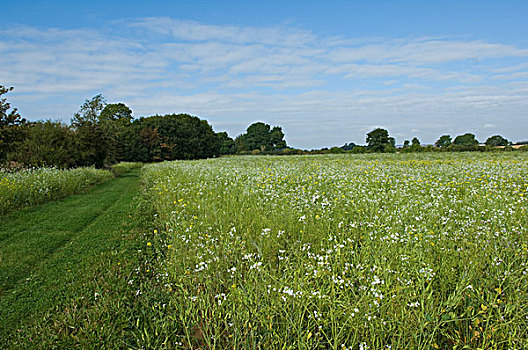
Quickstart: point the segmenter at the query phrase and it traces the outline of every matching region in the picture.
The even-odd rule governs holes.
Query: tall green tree
[[[108,153],[107,144],[107,139],[103,128],[99,122],[99,117],[101,113],[106,105],[106,100],[100,93],[89,100],[87,99],[80,108],[74,115],[72,119],[72,125],[76,134],[76,145],[75,150],[79,165],[83,166],[94,165],[99,168],[102,168]]]
[[[377,128],[367,134],[366,143],[367,141],[367,149],[374,152],[393,152],[395,145],[395,139],[389,136],[389,134],[387,130],[381,128]]]
[[[453,142],[454,145],[465,146],[478,146],[479,143],[474,134],[470,133],[465,133],[467,134],[460,135],[455,138]]]
[[[443,135],[435,142],[435,146],[441,148],[446,148],[452,144],[452,140],[450,135]]]
[[[266,151],[285,148],[288,147],[284,139],[284,134],[280,126],[276,126],[272,128],[268,124],[261,122],[257,122],[252,124],[247,128],[246,133],[238,136],[235,140],[236,147],[238,152],[258,150],[262,151]]]
[[[217,134],[218,136],[221,147],[220,145],[220,154],[222,155],[226,155],[235,154],[236,152],[236,148],[234,140],[230,137],[229,136],[227,132],[220,132]]]
[[[488,138],[485,143],[488,146],[496,147],[497,146],[506,146],[510,144],[509,140],[508,140],[500,135],[495,135]]]
[[[24,130],[22,127],[26,122],[25,118],[21,117],[16,108],[11,109],[11,105],[3,95],[13,90],[13,86],[8,88],[0,85],[0,161],[6,160],[8,152],[13,151],[18,143],[24,139]]]
[[[14,160],[23,164],[35,166],[54,166],[60,168],[69,168],[75,166],[77,162],[72,151],[75,144],[75,136],[73,130],[68,126],[59,122],[46,121],[44,122],[37,122],[31,123],[26,126],[25,139],[19,145],[16,150],[9,155],[9,159]]]
[[[123,103],[113,103],[105,106],[98,117],[98,123],[103,132],[105,140],[105,144],[107,149],[105,163],[109,164],[113,164],[126,159],[126,154],[126,143],[125,132],[131,127],[132,121],[132,110]]]

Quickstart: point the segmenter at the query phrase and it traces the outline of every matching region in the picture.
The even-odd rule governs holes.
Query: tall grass
[[[143,165],[143,163],[137,162],[122,162],[117,164],[116,164],[111,167],[111,170],[116,176],[120,176],[135,168],[141,168]]]
[[[94,185],[113,178],[112,172],[104,170],[100,170],[93,168],[79,168],[68,170],[62,170],[51,168],[40,168],[11,172],[0,170],[0,215],[15,209],[39,204],[66,196],[84,191]]]
[[[171,310],[167,319],[174,332],[173,346],[219,348],[330,348],[367,349],[522,348],[528,346],[528,289],[526,285],[528,270],[528,156],[521,154],[438,154],[414,155],[343,155],[277,158],[269,157],[243,157],[165,163],[147,166],[144,170],[145,196],[155,207],[157,229],[145,248],[156,251],[162,260],[156,274],[172,297],[165,307]]]

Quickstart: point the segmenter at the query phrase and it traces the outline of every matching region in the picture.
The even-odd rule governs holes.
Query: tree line
[[[250,125],[245,133],[233,139],[225,132],[215,133],[208,121],[186,114],[176,114],[158,115],[134,119],[130,108],[122,103],[108,103],[101,94],[85,101],[73,116],[70,124],[50,120],[44,121],[30,122],[20,116],[16,108],[12,108],[4,95],[13,89],[0,86],[0,163],[10,162],[27,166],[53,166],[64,168],[93,165],[100,168],[123,161],[144,162],[153,162],[182,159],[199,159],[231,154],[271,151],[287,147],[282,129],[260,122]]]
[[[70,124],[50,120],[31,122],[20,116],[16,108],[12,108],[4,95],[13,89],[0,86],[0,165],[9,162],[26,166],[53,166],[63,168],[94,165],[100,168],[123,161],[144,162],[156,162],[168,160],[205,158],[236,154],[276,154],[280,155],[326,153],[409,152],[436,151],[483,151],[496,150],[499,145],[510,151],[511,142],[500,135],[495,135],[487,139],[483,147],[472,133],[456,136],[454,140],[448,135],[442,135],[433,145],[423,146],[416,137],[403,143],[403,147],[397,147],[394,138],[390,136],[387,130],[380,128],[375,129],[366,135],[366,146],[361,146],[350,142],[340,147],[324,148],[316,150],[302,150],[289,147],[284,139],[285,136],[280,126],[271,126],[262,122],[257,122],[250,125],[245,132],[234,139],[225,132],[215,132],[207,121],[187,114],[176,114],[158,115],[134,119],[130,108],[122,103],[107,103],[106,99],[100,94],[86,100],[74,114]]]

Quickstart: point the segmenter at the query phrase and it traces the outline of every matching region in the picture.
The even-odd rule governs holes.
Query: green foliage
[[[236,153],[236,148],[235,141],[226,133],[228,132],[221,132],[217,134],[219,139],[220,145],[220,155],[231,155]]]
[[[112,165],[111,169],[112,173],[116,176],[121,176],[129,172],[130,170],[140,168],[143,166],[143,163],[137,162],[120,162],[120,163],[113,165]]]
[[[460,135],[455,138],[453,142],[454,145],[463,146],[477,146],[479,143],[474,134],[470,133],[465,133],[467,134]]]
[[[354,149],[357,145],[353,142],[349,143],[345,143],[342,147],[341,145],[341,148],[346,151],[350,151]]]
[[[443,135],[435,142],[435,146],[441,148],[446,148],[452,144],[452,140],[450,135]]]
[[[25,138],[18,146],[15,152],[9,153],[9,159],[25,165],[38,167],[43,166],[63,168],[69,168],[77,165],[77,161],[74,156],[73,150],[76,144],[74,131],[70,127],[59,122],[47,121],[43,122],[36,122],[28,124],[25,128]]]
[[[134,122],[136,127],[139,131],[139,142],[136,142],[137,149],[130,149],[130,153],[141,155],[136,159],[126,159],[129,160],[137,160],[145,162],[182,159],[197,159],[218,156],[220,153],[221,142],[207,121],[185,114],[172,114],[163,116],[155,116],[146,118],[142,118]]]
[[[252,124],[247,128],[246,133],[238,136],[235,141],[237,152],[251,151],[256,150],[263,151],[286,148],[287,146],[284,140],[284,134],[281,127],[277,126],[271,128],[270,125],[261,122],[257,122]]]
[[[75,151],[75,156],[77,160],[77,165],[84,166],[94,165],[98,168],[102,168],[108,153],[107,145],[107,138],[104,130],[99,121],[99,116],[106,104],[104,97],[100,94],[95,96],[90,100],[86,100],[72,119],[72,126],[76,133],[75,142],[76,140]]]
[[[130,122],[132,119],[132,110],[122,103],[116,103],[112,104],[107,104],[101,112],[99,118],[98,117],[99,122],[116,121],[126,121]]]
[[[488,138],[485,143],[488,146],[496,147],[497,146],[507,146],[511,143],[508,140],[500,135],[495,135]]]
[[[122,103],[116,104],[109,104],[102,110],[98,120],[98,122],[104,134],[107,151],[105,162],[105,164],[114,164],[126,158],[127,139],[125,137],[127,130],[131,127],[132,115],[132,110]]]
[[[370,151],[375,152],[388,152],[390,153],[395,152],[395,139],[389,136],[389,134],[387,130],[380,128],[378,128],[367,134],[366,143],[367,141],[367,147]]]
[[[1,85],[0,86],[0,163],[6,159],[8,153],[16,149],[17,143],[21,141],[24,136],[22,127],[27,121],[19,115],[16,108],[10,110],[11,106],[7,99],[1,96],[13,90],[13,87],[7,88]]]

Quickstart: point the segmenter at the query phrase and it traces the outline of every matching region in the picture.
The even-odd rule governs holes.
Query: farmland
[[[273,157],[231,157],[208,160],[167,162],[148,166],[143,169],[144,195],[154,208],[154,228],[144,248],[154,252],[158,263],[154,274],[169,298],[159,305],[172,332],[166,344],[171,347],[240,348],[264,347],[378,349],[418,348],[522,348],[528,344],[528,290],[527,286],[528,262],[528,156],[520,153],[498,154],[464,154],[458,154]]]

